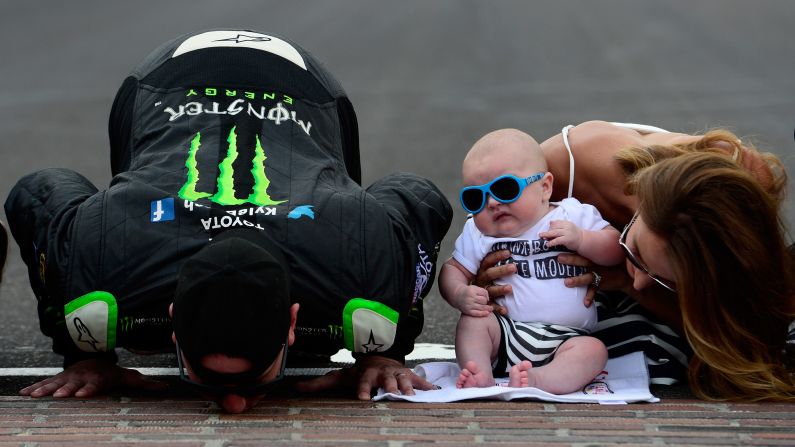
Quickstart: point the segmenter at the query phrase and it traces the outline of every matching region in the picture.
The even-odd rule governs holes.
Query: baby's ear
[[[543,193],[543,197],[545,200],[549,200],[552,194],[552,187],[554,178],[551,172],[546,172],[544,176],[541,181],[542,189]]]

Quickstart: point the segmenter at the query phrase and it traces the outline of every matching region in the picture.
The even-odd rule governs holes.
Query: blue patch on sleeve
[[[175,215],[174,212],[174,198],[165,198],[151,202],[150,222],[161,222],[174,220]]]
[[[287,217],[291,219],[297,219],[303,216],[309,217],[310,219],[314,219],[314,212],[312,211],[313,205],[302,205],[296,207],[289,213]]]

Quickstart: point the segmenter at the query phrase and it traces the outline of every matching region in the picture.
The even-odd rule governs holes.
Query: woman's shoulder
[[[596,206],[605,218],[614,224],[625,224],[634,211],[635,199],[624,195],[624,175],[614,157],[617,152],[627,146],[642,144],[641,136],[637,131],[619,127],[605,121],[588,121],[569,129],[568,139],[574,164],[573,196],[583,202]],[[549,167],[555,179],[552,200],[559,201],[566,197],[569,183],[569,155],[561,135],[557,135],[541,144]]]
[[[566,138],[560,133],[546,140],[540,144],[546,160],[548,167],[554,178],[553,193],[553,200],[560,200],[565,197],[570,182],[569,174],[572,170],[575,174],[574,189],[580,187],[584,176],[590,177],[592,172],[598,172],[613,163],[612,157],[615,152],[615,147],[633,143],[625,131],[604,121],[590,121],[565,129]]]
[[[624,147],[632,145],[667,144],[684,144],[699,140],[703,136],[673,132],[669,132],[654,126],[620,123],[613,123],[605,121],[593,120],[585,122],[573,127],[569,132],[576,132],[576,138],[591,147],[606,147],[611,148],[615,151]]]
[[[588,121],[567,129],[567,137],[564,141],[563,134],[558,134],[540,144],[554,176],[560,176],[568,173],[569,157],[569,149],[574,160],[575,172],[581,171],[601,170],[612,163],[612,156],[622,148],[632,145],[644,144],[641,134],[634,130],[620,127],[605,121]]]
[[[633,129],[625,127],[621,127],[609,122],[594,120],[581,123],[570,130],[570,134],[569,138],[578,140],[583,147],[592,148],[606,148],[611,149],[617,146],[624,146],[634,144],[638,144],[642,142],[642,138],[640,133]]]

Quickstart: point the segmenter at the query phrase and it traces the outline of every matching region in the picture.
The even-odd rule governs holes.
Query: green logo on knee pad
[[[383,352],[391,348],[395,340],[399,316],[398,312],[381,303],[360,298],[353,298],[346,305],[343,311],[343,329],[345,346],[349,351],[361,353]]]
[[[115,350],[118,308],[115,298],[112,294],[102,291],[94,291],[73,300],[64,306],[64,317],[68,331],[73,341],[78,348],[86,352],[105,352]]]

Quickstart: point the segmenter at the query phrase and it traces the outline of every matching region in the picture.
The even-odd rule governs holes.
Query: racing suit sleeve
[[[400,264],[398,276],[392,280],[398,282],[393,289],[398,292],[399,317],[394,344],[391,348],[377,354],[403,361],[414,348],[414,341],[421,333],[424,321],[423,308],[423,299],[432,288],[435,275],[437,255],[442,240],[450,227],[453,213],[449,203],[441,191],[430,180],[408,173],[396,173],[378,180],[367,189],[367,193],[373,196],[386,211],[391,221],[393,240],[398,252],[395,257]],[[361,354],[354,353],[354,357]]]
[[[64,318],[64,304],[68,295],[68,270],[71,250],[78,241],[73,241],[73,227],[79,206],[99,193],[96,187],[82,175],[68,169],[52,168],[35,172],[24,177],[13,187],[5,203],[5,211],[8,218],[10,231],[20,248],[21,256],[28,269],[30,283],[38,303],[39,322],[42,333],[53,339],[52,350],[64,356],[64,367],[88,358],[100,358],[117,359],[114,351],[99,353],[84,352],[77,347],[70,336]],[[102,235],[96,231],[97,241]]]

